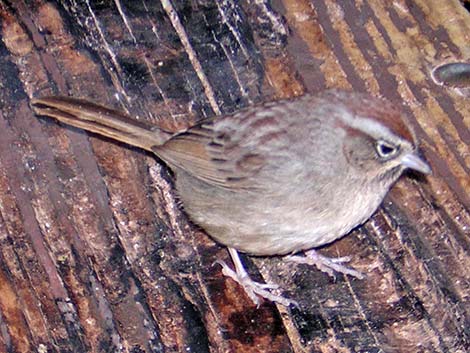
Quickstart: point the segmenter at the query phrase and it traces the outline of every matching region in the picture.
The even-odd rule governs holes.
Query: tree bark
[[[470,189],[469,71],[433,76],[433,69],[440,64],[469,61],[470,25],[468,2],[426,0],[384,2],[372,0],[336,2],[332,0],[218,1],[84,1],[0,1],[1,40],[0,55],[0,352],[464,352],[470,349],[469,281]],[[236,283],[222,275],[216,260],[230,261],[226,250],[189,222],[173,188],[173,176],[161,161],[143,151],[35,116],[28,104],[32,97],[54,94],[85,98],[115,108],[168,130],[179,131],[202,118],[231,112],[254,103],[320,91],[330,87],[367,91],[404,105],[421,144],[421,151],[433,169],[433,176],[406,175],[397,183],[378,212],[363,226],[320,252],[332,256],[353,255],[352,266],[368,275],[364,281],[342,276],[333,279],[313,269],[283,262],[282,258],[243,258],[252,277],[280,284],[285,295],[299,302],[300,308],[287,308],[265,302],[257,309]]]

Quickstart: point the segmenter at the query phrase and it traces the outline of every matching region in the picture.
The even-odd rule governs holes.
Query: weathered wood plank
[[[167,1],[155,2],[47,2],[0,1],[1,40],[0,45],[0,291],[0,351],[11,352],[136,352],[185,351],[208,352],[465,352],[470,346],[469,284],[470,182],[468,89],[437,85],[430,74],[435,66],[449,61],[469,61],[470,15],[459,1],[366,1],[344,2],[308,0],[242,1]],[[399,181],[378,213],[364,227],[321,251],[332,256],[354,254],[353,266],[368,274],[364,281],[341,276],[334,280],[312,269],[283,262],[281,258],[244,258],[253,276],[282,284],[286,295],[299,301],[300,308],[285,308],[266,303],[256,309],[232,280],[224,278],[214,260],[229,260],[226,251],[189,222],[178,204],[169,171],[153,155],[35,117],[27,104],[32,96],[63,94],[86,98],[117,108],[174,132],[204,117],[230,112],[256,102],[321,90],[331,86],[377,93],[405,106],[434,172],[431,177],[410,176]]]

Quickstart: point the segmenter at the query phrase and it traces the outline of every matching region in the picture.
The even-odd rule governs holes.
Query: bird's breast
[[[184,172],[177,172],[176,184],[184,209],[193,221],[204,229],[217,241],[225,245],[247,253],[258,255],[281,255],[308,249],[328,244],[350,232],[353,228],[365,222],[378,207],[387,190],[378,186],[371,188],[369,183],[356,182],[356,187],[342,190],[338,188],[322,189],[314,186],[293,187],[285,185],[272,186],[268,189],[255,191],[251,190],[231,189],[210,185]]]

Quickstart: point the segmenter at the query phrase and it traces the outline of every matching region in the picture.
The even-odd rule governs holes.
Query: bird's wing
[[[217,118],[207,119],[192,127],[188,130],[175,136],[161,147],[155,147],[154,152],[171,166],[183,170],[209,184],[227,188],[252,188],[256,186],[249,179],[262,169],[266,161],[264,156],[251,150],[251,148],[240,143],[237,139],[238,134],[223,128],[215,128]]]

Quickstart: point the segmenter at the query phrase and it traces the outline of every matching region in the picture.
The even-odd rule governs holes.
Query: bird
[[[31,105],[36,114],[56,119],[66,124],[117,140],[153,153],[174,172],[176,189],[185,211],[191,220],[203,229],[217,242],[227,246],[234,264],[234,269],[222,261],[217,261],[222,267],[222,273],[240,283],[254,304],[259,305],[262,298],[287,306],[298,302],[275,293],[277,284],[255,282],[247,273],[239,256],[239,252],[257,256],[285,256],[288,261],[311,264],[333,276],[336,271],[362,279],[362,273],[343,265],[350,257],[331,259],[319,254],[315,249],[339,239],[368,220],[381,204],[385,195],[407,168],[428,175],[432,169],[418,154],[416,136],[401,107],[383,98],[360,92],[330,89],[318,93],[253,105],[233,113],[203,119],[186,129],[176,132],[169,132],[145,122],[138,121],[125,114],[79,98],[52,96],[31,99]],[[297,255],[305,250],[306,256]]]

